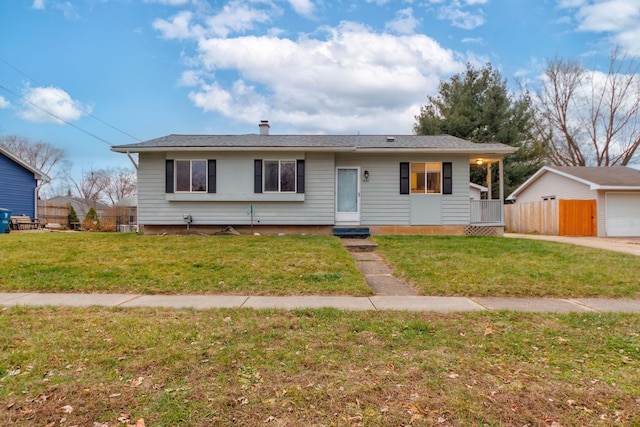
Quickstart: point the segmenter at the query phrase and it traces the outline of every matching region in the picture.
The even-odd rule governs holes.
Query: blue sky
[[[83,170],[130,165],[126,156],[110,152],[110,145],[125,144],[175,133],[214,134],[257,133],[259,120],[270,119],[272,133],[359,133],[408,134],[427,96],[435,94],[439,82],[463,70],[467,61],[479,66],[490,61],[515,89],[519,80],[533,87],[547,60],[557,56],[580,59],[589,69],[606,69],[611,50],[615,45],[632,54],[640,54],[640,0],[352,0],[348,1],[294,0],[209,1],[205,0],[2,0],[0,10],[0,135],[19,135],[65,148],[76,174]]]

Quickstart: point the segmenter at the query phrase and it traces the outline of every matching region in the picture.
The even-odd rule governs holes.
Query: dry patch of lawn
[[[640,298],[640,289],[638,279],[640,275],[640,258],[632,255],[560,243],[523,239],[486,237],[442,236],[377,236],[378,250],[395,270],[394,274],[412,284],[422,295],[499,296],[532,297],[581,297]]]
[[[140,236],[129,233],[47,233],[43,234],[11,234],[2,236],[0,272],[0,291],[69,292],[106,292],[160,294],[206,294],[297,295],[349,295],[364,296],[372,293],[338,238],[310,236]]]
[[[375,312],[341,312],[337,310],[262,311],[240,310],[181,311],[141,309],[10,308],[0,310],[0,425],[31,426],[122,426],[118,419],[145,419],[148,426],[279,425],[396,426],[545,425],[640,425],[638,374],[640,366],[640,316],[627,314],[538,315],[506,312],[450,314]]]

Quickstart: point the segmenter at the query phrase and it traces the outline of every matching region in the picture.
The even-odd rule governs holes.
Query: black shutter
[[[254,193],[262,193],[262,160],[260,159],[255,159],[254,162]]]
[[[410,185],[409,162],[400,162],[400,194],[409,194],[410,190]]]
[[[166,161],[165,180],[165,192],[168,193],[173,193],[174,191],[174,160],[167,159]]]
[[[442,164],[443,178],[443,194],[452,194],[452,162],[445,162]]]
[[[301,159],[297,159],[296,176],[296,183],[297,193],[304,193],[305,191],[305,160]]]
[[[208,193],[216,193],[216,160],[214,159],[209,159],[208,162]]]

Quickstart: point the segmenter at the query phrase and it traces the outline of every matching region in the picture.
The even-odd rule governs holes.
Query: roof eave
[[[337,147],[333,146],[325,147],[303,146],[297,146],[293,147],[285,146],[274,147],[254,146],[231,147],[225,146],[190,146],[186,147],[182,146],[143,147],[121,146],[113,146],[110,151],[121,153],[163,152],[172,151],[194,152],[199,151],[275,151],[335,152],[389,153],[406,152],[416,152],[450,154],[461,154],[506,155],[511,154],[517,150],[517,148],[511,147],[499,148],[493,147],[489,150],[478,147],[454,148],[424,147],[352,147]]]
[[[640,191],[640,185],[631,186],[619,185],[594,185],[590,188],[593,190],[616,191]]]

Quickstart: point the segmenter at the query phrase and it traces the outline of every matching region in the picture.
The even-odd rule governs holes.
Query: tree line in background
[[[506,80],[489,64],[479,70],[468,64],[464,72],[440,83],[437,95],[428,97],[428,102],[415,117],[414,132],[422,135],[448,134],[478,143],[500,142],[520,149],[504,159],[505,195],[509,194],[543,165],[574,166],[625,166],[634,162],[640,142],[640,62],[615,50],[610,54],[608,70],[604,71],[590,71],[578,61],[558,58],[548,61],[538,89],[532,92],[522,87],[519,93],[509,93]],[[472,182],[485,184],[486,172],[472,165]]]
[[[118,201],[123,198],[137,196],[137,183],[135,170],[130,167],[123,167],[83,170],[80,178],[74,177],[70,174],[71,164],[66,158],[65,150],[43,141],[34,141],[30,139],[18,136],[12,135],[8,136],[0,136],[0,145],[17,157],[52,178],[52,182],[41,189],[41,198],[47,199],[58,196],[71,196],[83,199],[91,206],[98,202],[113,206]]]

